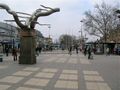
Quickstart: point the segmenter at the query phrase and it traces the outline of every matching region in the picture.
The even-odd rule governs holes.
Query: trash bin
[[[0,62],[3,62],[3,56],[4,55],[0,54]]]

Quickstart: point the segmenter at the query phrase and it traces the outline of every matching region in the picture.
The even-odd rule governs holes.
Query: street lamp
[[[51,25],[50,24],[48,25],[49,31],[49,39],[50,37],[50,33]]]
[[[38,22],[35,23],[41,26],[48,26],[49,30],[49,36],[48,36],[50,39],[50,34],[51,24],[41,24]]]
[[[38,22],[34,22],[37,24],[41,26],[48,26],[49,30],[48,43],[49,45],[51,43],[50,32],[51,24],[41,24]]]
[[[82,27],[83,20],[79,21],[81,22],[81,30],[78,32],[81,32],[81,41],[80,39],[81,42],[80,43],[83,50],[84,44],[83,46],[84,42],[83,44],[84,40],[83,34]]]
[[[81,32],[81,39],[83,37],[82,26],[83,20],[79,21],[81,22],[81,31],[78,32]]]

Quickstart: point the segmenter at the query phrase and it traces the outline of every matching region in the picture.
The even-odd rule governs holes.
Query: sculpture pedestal
[[[19,64],[35,64],[36,62],[36,57],[35,53],[36,55],[35,50],[35,44],[36,46],[35,37],[35,31],[22,31],[20,34],[21,38],[20,36],[20,53],[19,60]]]

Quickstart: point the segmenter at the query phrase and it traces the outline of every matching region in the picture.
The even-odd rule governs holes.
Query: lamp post
[[[49,30],[49,35],[48,36],[50,39],[50,34],[51,24],[41,24],[38,22],[35,23],[41,26],[48,26]]]
[[[83,32],[82,29],[83,29],[82,26],[83,20],[79,21],[81,22],[81,30],[78,32],[81,32],[81,43],[80,41],[82,49],[84,48],[83,42],[84,42]]]
[[[50,45],[51,41],[50,34],[51,24],[41,24],[38,22],[35,23],[41,26],[48,26],[49,31],[48,32],[48,40],[49,41],[46,43]]]
[[[51,25],[50,24],[48,25],[49,31],[49,39],[50,37],[50,33]]]
[[[81,32],[80,30],[81,34],[81,39],[83,37],[82,26],[83,21],[81,19],[80,23],[81,21]]]

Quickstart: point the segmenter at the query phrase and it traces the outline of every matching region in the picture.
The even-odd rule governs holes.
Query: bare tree
[[[101,5],[96,4],[95,9],[95,11],[94,12],[88,11],[85,12],[85,17],[83,21],[85,29],[89,34],[94,35],[99,37],[103,37],[106,43],[107,37],[108,35],[109,37],[109,33],[117,27],[118,22],[118,18],[117,18],[115,13],[115,9],[117,6],[115,7],[108,5],[103,2]]]

